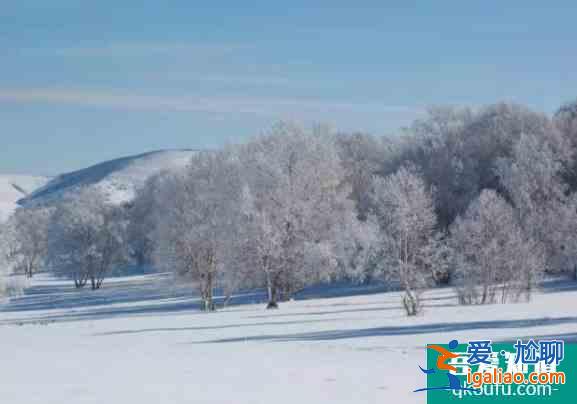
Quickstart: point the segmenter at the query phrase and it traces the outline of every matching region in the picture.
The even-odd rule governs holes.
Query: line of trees
[[[215,310],[214,292],[217,287],[229,295],[241,288],[266,287],[270,309],[308,285],[345,279],[360,282],[382,281],[403,290],[402,303],[408,315],[416,315],[421,307],[421,291],[432,285],[453,284],[463,305],[502,302],[529,297],[541,275],[549,273],[577,275],[577,103],[562,107],[553,119],[518,105],[497,104],[474,110],[467,108],[434,108],[399,136],[379,138],[364,134],[335,134],[320,125],[309,130],[290,124],[279,124],[268,133],[241,145],[196,154],[184,170],[162,172],[150,178],[128,206],[111,206],[99,192],[87,189],[52,206],[19,209],[2,231],[4,240],[0,254],[12,269],[31,276],[41,267],[72,279],[77,287],[101,288],[104,277],[113,267],[130,261],[174,272],[178,281],[195,283],[206,311]]]

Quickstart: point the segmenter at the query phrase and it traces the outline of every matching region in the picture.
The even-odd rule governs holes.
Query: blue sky
[[[576,8],[573,2],[493,1],[474,2],[454,1],[266,1],[238,2],[154,1],[2,0],[0,10],[0,173],[58,174],[111,158],[163,148],[213,148],[226,143],[237,143],[270,127],[281,118],[306,123],[321,121],[341,130],[361,130],[380,135],[394,133],[397,128],[407,125],[429,105],[479,105],[503,100],[519,102],[550,114],[561,104],[577,97]]]

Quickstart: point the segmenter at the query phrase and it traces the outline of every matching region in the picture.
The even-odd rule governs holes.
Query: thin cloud
[[[90,42],[68,47],[37,47],[20,49],[19,52],[25,54],[46,54],[62,56],[79,57],[125,57],[177,54],[188,54],[219,55],[246,49],[252,47],[248,44],[238,43],[208,43],[151,41],[149,42]]]
[[[176,80],[186,82],[206,82],[231,85],[270,86],[294,86],[295,82],[289,78],[281,76],[245,75],[209,74],[186,72],[170,72],[170,74],[162,74],[158,73],[150,74],[149,77],[155,79],[161,78],[171,80]]]
[[[124,110],[138,110],[196,112],[219,114],[246,114],[267,116],[292,115],[303,115],[308,116],[317,113],[323,116],[327,115],[354,114],[396,114],[405,116],[418,114],[423,109],[407,106],[387,105],[377,102],[366,102],[360,103],[315,99],[308,99],[269,97],[218,97],[157,95],[123,94],[115,92],[102,92],[72,89],[0,89],[0,102],[11,103],[37,103],[100,107]]]

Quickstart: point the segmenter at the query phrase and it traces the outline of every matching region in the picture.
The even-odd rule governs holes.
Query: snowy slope
[[[0,354],[5,365],[0,367],[2,402],[14,404],[111,403],[288,404],[323,403],[340,404],[425,403],[425,395],[412,392],[426,383],[417,365],[425,365],[425,343],[444,343],[453,338],[463,341],[490,338],[494,341],[543,336],[561,336],[567,340],[577,340],[577,283],[547,285],[530,303],[459,307],[451,289],[443,289],[426,292],[424,314],[410,319],[403,314],[397,292],[295,301],[281,304],[280,310],[266,311],[263,304],[238,305],[210,314],[197,311],[198,303],[187,290],[174,289],[159,274],[109,280],[101,291],[77,291],[67,282],[35,277],[27,294],[0,308]]]
[[[157,151],[134,156],[125,157],[104,162],[87,168],[57,176],[42,187],[38,189],[29,196],[18,202],[23,205],[31,203],[42,203],[49,202],[62,197],[65,193],[77,191],[80,187],[96,187],[103,191],[113,203],[120,203],[130,200],[133,196],[135,191],[148,177],[165,169],[171,169],[185,166],[195,152],[190,150],[169,150],[165,151]]]
[[[21,175],[0,175],[0,222],[6,220],[11,213],[16,209],[18,200],[25,197],[30,193],[42,186],[50,179],[46,177]]]

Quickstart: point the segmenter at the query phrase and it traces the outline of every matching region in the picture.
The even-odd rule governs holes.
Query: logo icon
[[[447,363],[447,361],[458,357],[459,355],[450,351],[456,349],[460,343],[456,340],[451,340],[448,345],[449,349],[433,344],[426,347],[439,353],[436,362],[436,368],[428,369],[423,369],[420,365],[419,367],[422,372],[428,375],[435,373],[438,371],[446,371],[446,375],[448,379],[448,386],[427,387],[414,390],[414,392],[418,392],[434,390],[464,390],[475,391],[476,389],[472,388],[462,387],[459,378],[455,375],[450,373],[450,371],[456,372],[457,368]]]

